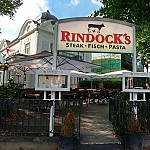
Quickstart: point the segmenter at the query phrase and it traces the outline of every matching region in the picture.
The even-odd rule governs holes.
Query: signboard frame
[[[70,91],[70,71],[68,70],[36,70],[35,79],[35,90],[42,91]]]
[[[84,51],[89,52],[120,53],[134,53],[135,43],[135,25],[133,24],[117,20],[104,18],[81,17],[80,17],[76,18],[71,18],[58,20],[57,25],[57,35],[56,47],[58,51],[79,51],[83,52]]]
[[[125,92],[130,92],[141,93],[150,92],[150,88],[148,88],[146,87],[147,81],[145,81],[149,78],[150,80],[150,73],[144,72],[123,72],[122,77],[122,91]]]

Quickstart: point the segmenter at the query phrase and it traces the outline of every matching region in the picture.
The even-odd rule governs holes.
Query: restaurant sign
[[[62,51],[71,51],[102,52],[123,53],[133,53],[134,45],[134,33],[134,26],[135,25],[124,22],[116,20],[105,19],[99,18],[94,18],[89,17],[85,18],[77,18],[63,19],[58,21],[57,28],[57,42],[56,47],[57,45],[57,50]]]

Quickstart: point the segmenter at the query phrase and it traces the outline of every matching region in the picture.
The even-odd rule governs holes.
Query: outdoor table
[[[61,96],[65,99],[74,99],[76,94],[77,93],[66,93]]]
[[[73,101],[73,105],[74,105],[76,96],[76,93],[65,93],[61,95],[63,96],[62,97],[63,105],[66,105],[68,108],[69,106]]]
[[[29,93],[28,96],[30,98],[36,98],[36,99],[40,97],[40,94],[34,93]]]

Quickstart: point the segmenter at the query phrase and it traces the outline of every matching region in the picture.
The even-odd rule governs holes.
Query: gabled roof
[[[22,36],[25,32],[27,28],[33,21],[31,19],[27,19],[22,26],[20,31],[18,37]]]

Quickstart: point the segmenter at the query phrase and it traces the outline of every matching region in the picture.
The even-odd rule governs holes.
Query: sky
[[[80,17],[86,17],[93,13],[96,10],[100,9],[102,5],[99,1],[100,0],[23,0],[23,5],[19,7],[15,16],[12,21],[8,16],[0,16],[0,26],[1,32],[0,37],[0,41],[4,39],[12,41],[13,40],[17,37],[22,26],[24,22],[28,19],[33,19],[33,20],[43,12],[46,12],[48,9],[50,13],[55,16],[59,19],[69,18]]]

